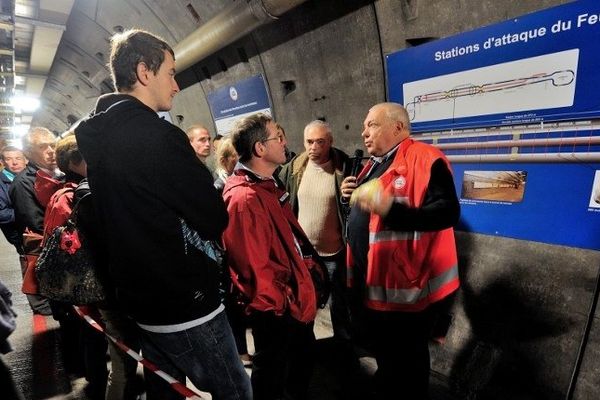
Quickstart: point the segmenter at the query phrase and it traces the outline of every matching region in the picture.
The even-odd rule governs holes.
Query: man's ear
[[[152,74],[152,71],[148,69],[147,65],[143,62],[141,62],[137,64],[136,69],[136,73],[138,81],[144,86],[147,86],[149,82],[149,74]]]
[[[262,146],[263,144],[259,141],[258,141],[253,144],[252,151],[253,155],[258,158],[261,158],[262,154],[262,147],[258,147],[257,149],[257,146]]]
[[[402,134],[404,127],[404,123],[403,125],[402,121],[395,121],[395,134],[399,135]]]

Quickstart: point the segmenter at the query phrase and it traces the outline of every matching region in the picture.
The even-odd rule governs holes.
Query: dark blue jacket
[[[9,195],[9,188],[12,182],[6,175],[0,172],[0,228],[4,234],[9,243],[13,244],[17,249],[20,243],[19,236],[20,236],[15,223],[15,214]]]

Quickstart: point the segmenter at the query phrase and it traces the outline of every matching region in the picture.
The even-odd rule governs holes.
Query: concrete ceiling
[[[131,27],[139,27],[158,33],[171,43],[176,43],[221,9],[228,2],[218,1],[199,2],[195,1],[121,0],[2,0],[4,16],[0,23],[0,28],[5,28],[6,43],[2,46],[10,57],[14,55],[14,95],[22,95],[41,99],[41,107],[34,113],[16,114],[15,124],[19,123],[45,126],[58,133],[64,131],[74,122],[89,112],[97,96],[113,90],[107,66],[110,35]],[[0,134],[11,139],[10,130],[6,126]],[[2,123],[7,126],[13,124],[10,118]],[[200,5],[202,12],[197,12],[194,8]]]
[[[27,0],[17,0],[15,7],[15,61],[17,62],[15,70],[17,77],[22,76],[22,85],[16,87],[16,93],[22,92],[25,96],[41,97],[58,48],[65,30],[68,19],[71,12],[74,0],[41,0],[37,1]]]
[[[43,10],[44,1],[29,1],[28,6],[35,11],[37,5],[39,24],[33,26],[34,32],[23,30],[23,43],[28,36],[31,46],[27,81],[28,89],[37,82],[42,98],[41,108],[33,115],[32,124],[45,126],[56,132],[62,132],[89,112],[99,95],[113,90],[107,66],[109,51],[109,38],[115,33],[134,27],[145,29],[161,36],[174,47],[198,28],[226,9],[247,6],[246,2],[202,0],[86,0],[62,1],[64,7],[59,10]],[[281,13],[304,1],[294,0],[264,1],[275,13]],[[55,54],[51,50],[52,40],[59,40],[54,44]],[[68,18],[61,21],[60,14]],[[227,18],[222,18],[219,22],[227,22]],[[16,20],[35,17],[27,16]]]

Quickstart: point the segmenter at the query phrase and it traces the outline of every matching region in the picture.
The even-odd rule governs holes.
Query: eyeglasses
[[[277,140],[279,142],[277,143],[282,143],[285,137],[282,135],[278,135],[275,137],[270,138],[260,141],[264,143],[265,142],[273,140]]]

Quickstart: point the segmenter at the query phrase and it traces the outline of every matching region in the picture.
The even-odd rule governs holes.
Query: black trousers
[[[306,399],[310,380],[314,364],[314,355],[315,337],[313,331],[313,323],[307,324],[301,323],[287,314],[278,316],[271,312],[254,312],[250,318],[250,323],[254,340],[255,350],[251,380],[254,398],[256,400],[267,400],[290,399],[299,400]]]
[[[430,357],[428,345],[436,313],[436,309],[431,307],[421,312],[382,312],[370,310],[366,312],[371,341],[378,367],[375,377],[375,388],[378,399],[395,399],[400,398],[414,400],[424,400],[429,398],[428,394],[430,367]]]
[[[244,305],[238,304],[234,294],[229,293],[225,300],[226,314],[236,343],[236,347],[239,355],[248,354],[248,351],[246,337],[246,329],[248,326],[248,318],[244,311]]]

